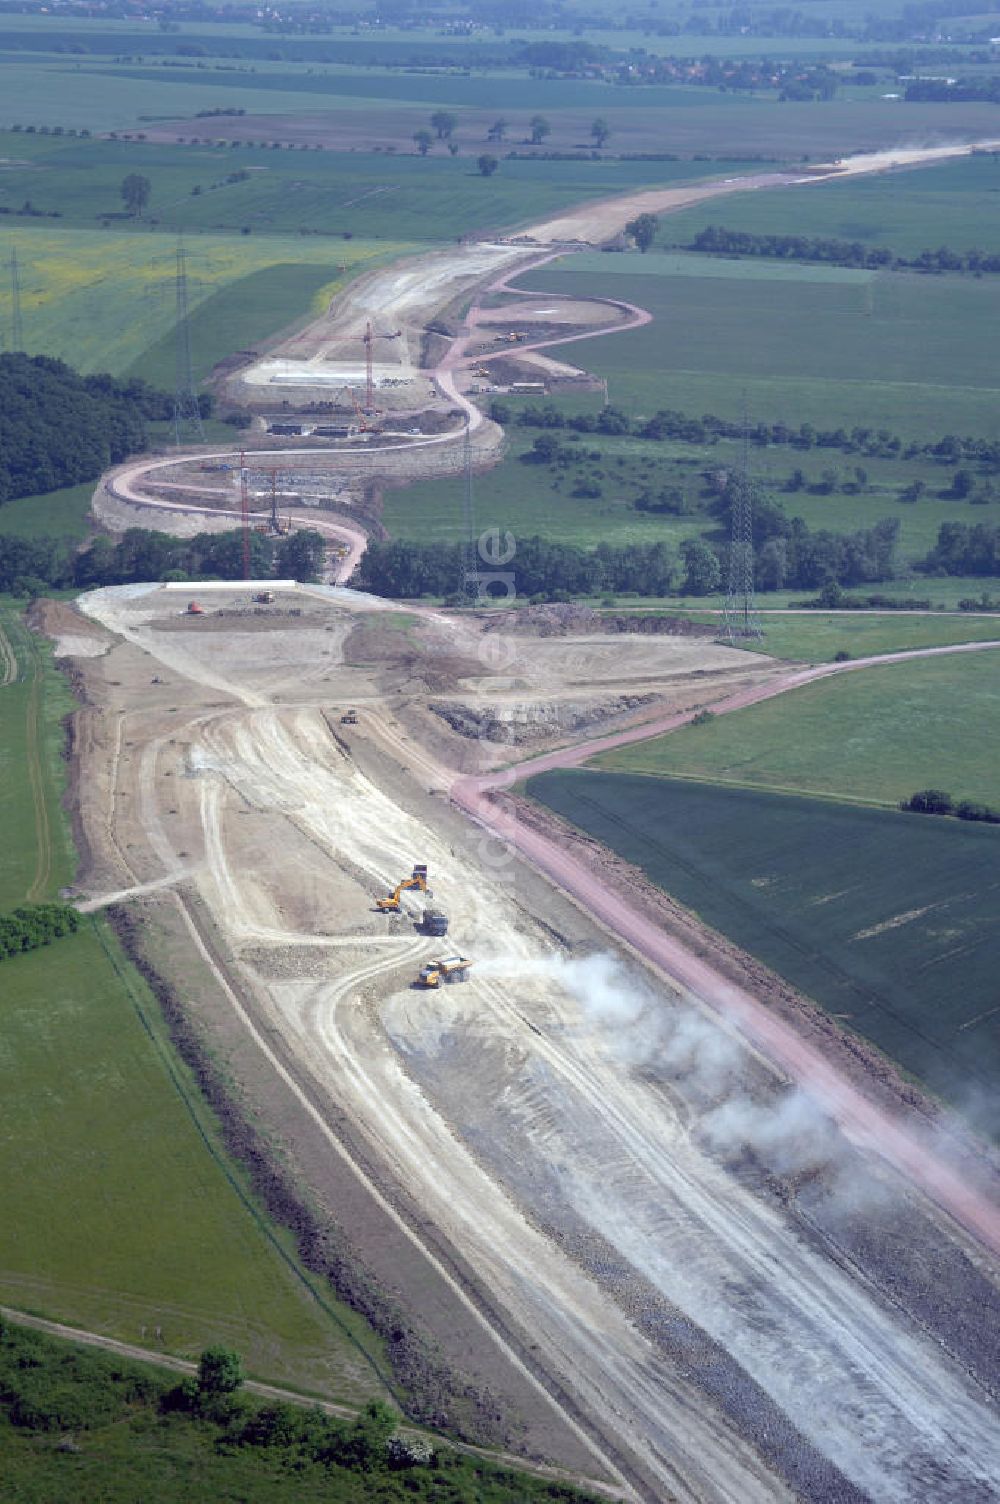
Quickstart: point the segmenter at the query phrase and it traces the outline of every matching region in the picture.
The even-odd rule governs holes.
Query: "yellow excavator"
[[[443,982],[447,984],[468,981],[472,962],[469,958],[453,955],[430,962],[423,966],[414,984],[422,988],[438,988]]]
[[[430,895],[430,890],[427,883],[427,866],[423,864],[416,864],[410,877],[401,881],[391,895],[376,900],[376,906],[379,911],[387,913],[399,913],[401,908],[400,897],[404,890],[415,889]]]

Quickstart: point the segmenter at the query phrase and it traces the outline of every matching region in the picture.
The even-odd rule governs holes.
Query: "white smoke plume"
[[[746,1096],[730,1099],[704,1116],[700,1123],[700,1131],[708,1145],[717,1152],[729,1157],[749,1148],[766,1167],[782,1174],[793,1174],[836,1164],[846,1155],[847,1147],[837,1127],[803,1091],[794,1088],[763,1104]]]
[[[623,1065],[649,1071],[683,1089],[704,1109],[706,1101],[717,1104],[703,1112],[696,1129],[708,1150],[731,1160],[749,1150],[763,1164],[778,1174],[795,1174],[811,1169],[837,1171],[851,1153],[836,1125],[813,1099],[800,1089],[769,1088],[766,1096],[749,1094],[740,1082],[748,1067],[747,1051],[722,1023],[706,1015],[694,1002],[659,992],[608,953],[597,953],[581,958],[546,957],[484,962],[483,971],[554,983],[571,996],[579,1007],[582,1026],[592,1031]]]

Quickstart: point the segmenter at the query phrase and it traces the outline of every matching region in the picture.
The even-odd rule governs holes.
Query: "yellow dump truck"
[[[423,988],[438,988],[443,982],[447,984],[468,981],[472,963],[471,959],[456,955],[452,955],[428,963],[422,968],[416,980],[416,986]]]

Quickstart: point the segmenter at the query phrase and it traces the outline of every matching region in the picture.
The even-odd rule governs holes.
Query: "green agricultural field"
[[[529,781],[528,793],[645,871],[651,879],[902,1065],[936,1092],[961,1107],[976,1103],[978,1121],[993,1133],[999,1131],[1000,1038],[995,1027],[999,831],[992,827],[835,805],[823,801],[620,774],[578,770],[545,773]]]
[[[88,536],[89,529],[86,521],[95,487],[92,482],[37,496],[26,497],[5,503],[0,508],[0,535],[11,535],[34,540],[56,538],[72,543],[81,542]]]
[[[631,501],[639,485],[657,474],[656,446],[589,435],[580,441],[580,464],[564,472],[554,467],[524,462],[522,457],[530,451],[537,430],[509,429],[509,446],[500,465],[474,478],[474,506],[478,526],[498,526],[520,537],[537,535],[590,548],[601,542],[628,543],[666,541],[676,546],[682,539],[699,535],[709,523],[704,516],[670,518],[637,511]],[[463,536],[464,480],[453,476],[384,491],[382,519],[392,537],[453,542]],[[596,449],[602,453],[602,496],[596,497],[574,496],[577,474],[591,474],[596,465],[585,457]],[[636,468],[636,457],[650,457],[651,470]],[[625,463],[620,471],[616,462],[620,457]]]
[[[1000,610],[993,616],[959,613],[923,614],[889,611],[781,611],[770,608],[771,594],[760,598],[765,605],[760,618],[764,635],[759,644],[749,640],[745,645],[747,651],[757,651],[785,660],[818,664],[832,661],[838,652],[847,652],[853,658],[976,641],[1000,641]],[[717,624],[721,635],[725,629],[721,610],[682,612],[692,620]],[[678,610],[672,603],[665,610]]]
[[[275,235],[325,234],[391,242],[448,239],[475,229],[523,224],[590,198],[608,196],[645,186],[740,174],[747,164],[708,161],[632,162],[615,159],[557,161],[510,159],[488,180],[477,171],[474,158],[485,148],[483,133],[457,132],[463,153],[453,159],[442,150],[423,159],[409,141],[405,155],[360,148],[346,152],[270,148],[270,140],[296,134],[276,118],[218,117],[188,122],[189,145],[0,132],[0,211],[12,230],[26,222],[16,214],[27,200],[40,212],[58,211],[61,218],[46,227],[94,227],[101,216],[111,216],[114,227],[144,232],[148,226]],[[141,224],[127,219],[120,194],[122,179],[135,172],[149,178],[150,196]],[[240,146],[214,144],[241,140]]]
[[[992,249],[1000,237],[1000,155],[983,155],[928,167],[842,181],[815,182],[765,195],[743,194],[683,211],[661,221],[660,239],[666,244],[689,244],[699,231],[712,224],[755,234],[791,234],[860,242],[867,247],[884,246],[903,256],[912,256],[944,244],[962,252],[973,248]]]
[[[616,294],[651,311],[655,322],[630,332],[574,344],[572,358],[608,380],[611,400],[634,413],[670,407],[697,414],[710,411],[735,420],[747,401],[752,419],[831,426],[882,426],[909,439],[954,433],[991,434],[1000,393],[992,335],[1000,310],[1000,278],[921,277],[917,275],[853,272],[845,279],[831,279],[826,268],[813,280],[810,267],[768,267],[766,276],[758,264],[691,256],[683,267],[662,257],[608,257],[622,269],[614,277],[575,269],[574,261],[526,275],[521,284],[537,291],[606,296],[610,282]]]
[[[1000,650],[982,650],[850,671],[791,691],[771,700],[671,734],[601,755],[599,766],[618,771],[676,776],[892,805],[921,787],[942,787],[955,795],[1000,806],[1000,764],[996,756],[1000,725]]]
[[[0,1223],[0,1300],[123,1339],[153,1345],[158,1326],[165,1350],[189,1356],[214,1340],[242,1349],[254,1374],[312,1392],[361,1397],[384,1393],[374,1342],[361,1321],[299,1270],[290,1238],[271,1229],[226,1157],[197,1087],[168,1043],[154,1003],[102,924],[88,924],[76,936],[3,964],[5,1110],[18,1129],[0,1145],[0,1172],[6,1185],[17,1185],[17,1215]]]
[[[0,912],[26,900],[43,902],[56,897],[59,889],[70,881],[76,865],[60,805],[63,788],[60,776],[64,717],[75,707],[62,678],[53,668],[50,646],[27,629],[20,614],[9,600],[0,597],[0,823],[5,835],[0,847]]]
[[[174,291],[176,236],[93,230],[21,229],[10,235],[20,263],[22,319],[27,352],[54,355],[83,371],[108,370],[117,376],[130,370],[148,350],[169,336],[177,318]],[[189,243],[187,264],[194,347],[201,372],[237,348],[277,332],[293,318],[317,312],[347,276],[382,257],[409,249],[404,245],[328,242],[288,237],[261,239],[204,235]],[[10,279],[0,287],[0,328],[10,325]],[[151,366],[172,387],[174,366],[164,359],[162,345]],[[230,296],[210,305],[213,295],[231,287]],[[242,291],[232,285],[264,273]],[[207,303],[205,333],[199,326],[201,307]]]
[[[760,650],[779,658],[816,663],[830,661],[838,652],[845,651],[855,658],[927,647],[943,646],[976,641],[1000,641],[1000,616],[950,615],[924,616],[899,613],[873,614],[846,611],[829,615],[821,613],[772,615],[766,613],[762,618],[764,637]]]
[[[477,482],[476,490],[485,523],[515,517],[514,531],[560,529],[559,537],[587,542],[662,537],[676,542],[699,531],[717,542],[723,542],[706,475],[742,464],[742,442],[725,438],[711,445],[591,434],[578,435],[568,428],[553,431],[571,460],[538,465],[523,462],[542,429],[517,422],[522,399],[502,397],[497,404],[508,413],[508,449],[502,466]],[[898,521],[897,563],[907,568],[919,565],[936,543],[941,522],[954,521],[973,526],[994,515],[977,499],[955,500],[952,494],[953,469],[929,457],[887,458],[816,447],[810,450],[778,445],[752,448],[751,471],[761,493],[782,507],[789,518],[802,518],[810,528],[847,532],[866,529],[885,517]],[[452,537],[457,517],[454,484],[407,490],[412,505],[390,502],[391,531],[405,537],[414,532],[422,519],[433,532]],[[669,487],[684,493],[689,515],[646,514],[634,506],[644,489],[654,493]],[[575,395],[551,403],[567,419],[581,410],[596,411],[600,399]],[[976,492],[993,479],[987,470],[971,466]],[[918,501],[903,501],[903,493],[916,481],[925,488]],[[600,485],[599,497],[579,494],[581,485]],[[982,591],[980,585],[962,590],[955,600]],[[834,489],[826,495],[824,478],[833,475]],[[926,579],[920,585],[925,597],[932,588]],[[541,524],[534,508],[541,501]]]
[[[907,573],[904,577],[881,583],[873,589],[889,598],[910,604],[915,609],[924,609],[922,603],[929,600],[934,610],[957,612],[960,600],[972,599],[982,602],[983,609],[1000,609],[1000,589],[994,580],[980,576],[930,577]],[[785,590],[778,592],[770,592],[760,597],[758,604],[768,612],[798,606],[810,594],[801,590]],[[663,604],[665,609],[685,608],[695,610],[710,608],[721,609],[725,606],[725,594],[712,596],[679,598]],[[635,597],[634,606],[646,608],[648,604]],[[864,586],[848,593],[858,595],[865,593]]]
[[[214,1339],[239,1347],[256,1374],[319,1393],[363,1397],[384,1393],[377,1346],[362,1321],[325,1293],[321,1296],[296,1262],[290,1240],[270,1227],[226,1157],[196,1085],[173,1051],[153,999],[101,921],[87,921],[76,935],[3,963],[0,1051],[6,1121],[17,1128],[0,1138],[0,1182],[17,1186],[16,1215],[0,1218],[0,1301],[133,1341],[153,1342],[159,1326],[165,1350],[190,1354]],[[44,647],[22,627],[13,608],[0,611],[0,812],[6,837],[0,850],[0,909],[54,897],[71,878],[75,862],[60,807],[62,720],[73,704]]]
[[[923,139],[988,140],[996,135],[994,109],[990,104],[957,103],[946,106],[882,99],[878,90],[845,89],[827,103],[781,102],[775,92],[748,95],[703,87],[666,85],[631,87],[573,78],[530,78],[525,67],[457,67],[429,68],[397,56],[400,66],[363,65],[363,57],[374,58],[373,43],[353,38],[345,49],[317,38],[308,62],[295,61],[298,41],[291,39],[286,60],[279,37],[266,50],[271,56],[242,59],[155,57],[153,47],[129,54],[124,34],[115,48],[126,60],[69,50],[87,43],[66,37],[62,54],[0,49],[0,92],[9,122],[104,131],[141,129],[153,122],[192,118],[207,108],[241,109],[258,117],[324,116],[324,136],[338,145],[390,140],[407,147],[420,118],[437,106],[462,111],[475,118],[478,140],[484,135],[488,115],[527,118],[539,110],[552,118],[553,133],[546,145],[562,150],[588,144],[586,128],[597,113],[611,117],[614,151],[738,152],[785,158],[792,142],[795,157],[829,158],[898,141]],[[722,39],[720,46],[711,37],[701,51],[766,53],[787,57],[795,47],[769,39]],[[699,42],[692,36],[681,50],[689,55]]]

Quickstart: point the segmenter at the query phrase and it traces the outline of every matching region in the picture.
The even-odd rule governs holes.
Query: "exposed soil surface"
[[[81,636],[100,624],[107,652],[74,660],[89,705],[76,717],[74,793],[89,861],[81,881],[91,902],[130,890],[143,923],[181,924],[214,986],[191,991],[229,1071],[319,1201],[346,1222],[357,1252],[437,1340],[442,1355],[482,1395],[499,1439],[650,1500],[987,1501],[1000,1461],[989,1398],[991,1330],[970,1313],[997,1305],[991,1258],[871,1154],[859,1152],[720,1017],[621,948],[587,915],[442,799],[459,769],[482,772],[510,757],[503,745],[452,730],[440,704],[485,718],[548,716],[552,746],[574,734],[581,705],[612,707],[626,724],[767,687],[785,672],[770,661],[689,637],[577,631],[546,637],[483,632],[483,622],[317,589],[278,595],[274,617],[240,617],[250,598],[199,586],[207,617],[186,618],[184,593],[140,587],[96,592],[82,600]],[[396,918],[374,908],[417,861],[429,864],[433,901],[451,920],[446,941],[428,939],[416,926],[426,897],[404,893]],[[412,986],[420,965],[444,952],[473,958],[470,982],[429,992]],[[769,1138],[732,1125],[759,1120],[785,1126]],[[715,936],[693,937],[716,965]],[[844,1061],[868,1086],[867,1062]]]

